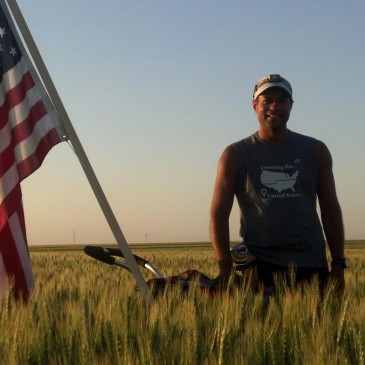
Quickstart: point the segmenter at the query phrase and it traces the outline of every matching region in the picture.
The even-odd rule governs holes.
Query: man
[[[255,266],[256,276],[260,284],[267,286],[273,286],[276,273],[287,273],[290,266],[296,269],[296,282],[310,280],[317,274],[322,285],[328,280],[328,266],[326,256],[324,233],[326,237],[332,260],[329,277],[333,279],[339,289],[344,289],[344,270],[347,266],[347,261],[344,256],[344,233],[341,209],[337,197],[332,167],[332,157],[326,145],[321,141],[290,131],[287,126],[293,104],[291,84],[277,73],[263,78],[255,86],[252,105],[259,122],[258,132],[249,137],[227,147],[220,158],[212,200],[210,218],[210,230],[212,246],[218,263],[219,270],[218,281],[226,282],[232,273],[232,260],[230,249],[229,218],[235,195],[241,211],[241,228],[240,233],[249,251],[256,256]],[[322,226],[318,216],[316,206],[317,196],[321,212]]]

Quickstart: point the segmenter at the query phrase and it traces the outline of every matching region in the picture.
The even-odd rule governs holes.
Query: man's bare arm
[[[230,239],[229,224],[229,218],[233,204],[237,181],[237,160],[236,151],[233,146],[229,146],[224,151],[219,161],[210,212],[210,234],[212,246],[218,263],[219,271],[218,279],[226,279],[231,274],[232,268],[232,260],[229,248]]]
[[[317,141],[316,148],[316,152],[319,162],[318,184],[317,191],[321,213],[321,217],[324,231],[331,255],[332,259],[343,258],[344,256],[344,228],[341,208],[337,196],[332,167],[332,158],[328,149],[324,143]],[[344,279],[343,268],[339,266],[333,266],[330,274],[337,280],[341,287],[344,285]]]

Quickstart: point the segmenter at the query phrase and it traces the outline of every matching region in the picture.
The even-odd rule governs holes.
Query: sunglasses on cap
[[[254,89],[253,98],[254,100],[264,91],[272,87],[277,87],[281,88],[286,91],[289,95],[292,100],[292,89],[290,83],[284,78],[281,75],[277,74],[271,74],[259,80]]]

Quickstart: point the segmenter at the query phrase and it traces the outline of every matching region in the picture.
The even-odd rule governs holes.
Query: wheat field
[[[183,297],[177,287],[153,300],[144,300],[139,292],[135,290],[135,282],[130,273],[116,266],[110,266],[90,258],[81,252],[31,252],[31,258],[36,279],[36,289],[27,305],[15,302],[10,294],[0,302],[0,363],[5,364],[169,364],[333,364],[365,364],[365,250],[353,248],[346,251],[352,267],[346,271],[346,291],[342,298],[337,298],[330,289],[321,300],[315,285],[299,290],[282,289],[270,302],[268,306],[264,306],[262,293],[256,294],[247,289],[213,297],[201,292],[198,288],[193,288]],[[193,268],[197,269],[212,277],[216,276],[216,266],[211,250],[171,250],[144,250],[136,254],[149,260],[167,276]],[[147,279],[153,276],[144,270]]]

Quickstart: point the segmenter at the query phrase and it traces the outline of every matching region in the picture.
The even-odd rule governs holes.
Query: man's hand
[[[217,277],[214,280],[219,283],[219,285],[223,286],[223,287],[227,286],[233,274],[233,266],[232,261],[230,256],[225,260],[220,260],[218,261],[219,273]]]
[[[333,284],[334,285],[335,293],[341,295],[344,293],[345,285],[344,272],[344,268],[339,265],[333,265],[329,274],[329,285]]]

